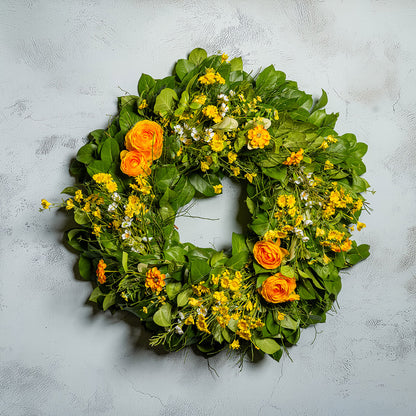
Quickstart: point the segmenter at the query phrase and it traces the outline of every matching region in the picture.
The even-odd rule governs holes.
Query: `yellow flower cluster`
[[[112,174],[102,173],[98,173],[93,176],[93,180],[97,183],[99,184],[103,184],[109,193],[113,193],[117,191],[117,185],[114,181],[111,175]]]
[[[222,118],[218,111],[218,109],[216,106],[212,105],[208,105],[202,109],[202,113],[207,117],[213,119],[214,122],[217,123],[221,122]]]
[[[225,145],[224,141],[219,135],[215,133],[211,141],[210,140],[210,145],[211,149],[215,152],[220,152],[224,149]]]
[[[251,332],[252,329],[260,328],[264,326],[264,324],[261,319],[245,315],[238,321],[236,334],[243,339],[248,340],[250,340],[252,335]]]
[[[138,196],[134,195],[130,195],[128,199],[128,202],[125,209],[125,213],[128,217],[132,218],[134,216],[141,218],[140,217],[148,212],[148,210],[145,206],[140,200]]]
[[[296,165],[300,163],[303,159],[304,155],[303,157],[304,150],[302,148],[297,152],[292,152],[291,154],[286,160],[283,164],[288,165]]]
[[[198,81],[202,84],[208,85],[217,83],[221,84],[225,84],[225,79],[218,73],[212,68],[207,68],[206,71],[205,75],[199,76]]]
[[[339,189],[335,189],[331,191],[328,198],[324,205],[324,209],[323,214],[324,218],[328,218],[334,215],[337,208],[339,209],[346,208],[348,204],[351,205],[354,203],[353,199],[350,195],[345,193],[344,189],[340,187]],[[337,185],[334,181],[335,187]]]

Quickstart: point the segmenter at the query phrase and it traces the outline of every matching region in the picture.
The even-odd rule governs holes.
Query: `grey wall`
[[[260,415],[415,415],[414,387],[416,380],[416,284],[415,271],[416,229],[415,216],[416,188],[415,41],[416,4],[412,1],[310,1],[256,0],[206,1],[2,0],[0,7],[0,138],[1,142],[0,187],[0,415]],[[41,197],[57,201],[61,189],[72,183],[66,168],[90,130],[105,127],[109,116],[116,112],[116,97],[125,90],[134,93],[141,72],[160,78],[169,74],[175,61],[184,57],[195,47],[205,47],[209,53],[226,52],[232,57],[242,55],[247,70],[255,70],[273,63],[307,91],[319,96],[321,87],[328,91],[330,111],[340,111],[338,133],[352,132],[369,145],[366,176],[376,193],[367,195],[374,213],[362,216],[368,227],[356,236],[358,241],[371,243],[371,258],[345,273],[337,313],[328,317],[327,323],[305,330],[298,345],[279,364],[268,358],[257,364],[246,363],[242,371],[223,353],[208,361],[188,351],[171,354],[157,354],[146,346],[141,328],[119,314],[96,313],[86,302],[92,286],[74,278],[73,270],[78,258],[64,249],[60,239],[66,216],[57,212],[37,212]],[[229,221],[215,222],[200,221],[201,233],[195,236],[193,222],[181,221],[181,233],[199,244],[227,244],[234,226],[232,214],[235,208],[234,189],[221,207]],[[201,206],[198,211],[206,214],[211,208]]]

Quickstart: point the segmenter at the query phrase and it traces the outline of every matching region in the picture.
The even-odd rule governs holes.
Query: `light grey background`
[[[0,137],[1,143],[0,218],[0,415],[184,415],[414,415],[416,410],[415,385],[416,293],[415,262],[416,143],[415,130],[416,4],[412,1],[291,1],[243,0],[219,1],[2,0],[0,7]],[[367,195],[374,213],[362,216],[368,227],[355,237],[358,241],[371,243],[371,258],[345,273],[337,313],[328,317],[327,323],[303,331],[300,342],[279,364],[268,358],[257,364],[246,363],[242,371],[223,353],[207,361],[189,351],[160,355],[145,346],[140,326],[131,325],[121,314],[97,313],[85,302],[92,288],[89,283],[75,280],[73,270],[77,260],[61,243],[64,215],[55,211],[38,213],[41,198],[59,201],[61,189],[71,184],[67,166],[91,130],[105,127],[109,116],[116,112],[116,97],[127,91],[134,93],[141,72],[161,78],[169,74],[176,60],[185,57],[195,47],[205,47],[209,53],[223,52],[244,58],[245,69],[255,71],[272,63],[317,98],[322,87],[329,93],[329,111],[339,111],[338,133],[354,132],[360,140],[369,144],[366,178],[377,193]],[[221,205],[197,205],[193,214],[222,218],[222,221],[178,221],[182,235],[200,245],[225,245],[235,229],[236,189],[226,186],[229,196],[218,196]]]

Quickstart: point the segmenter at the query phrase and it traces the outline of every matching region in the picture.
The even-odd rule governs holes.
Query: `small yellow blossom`
[[[204,172],[208,171],[210,167],[208,163],[204,161],[202,161],[200,165],[201,171]]]
[[[97,236],[99,236],[101,232],[101,225],[96,225],[95,223],[92,233],[93,234]]]
[[[128,297],[126,293],[123,291],[122,293],[121,291],[121,296],[124,300],[128,301]]]
[[[274,115],[273,113],[274,117],[274,120],[277,120],[275,121],[279,120],[279,114],[277,110],[274,110]]]
[[[319,149],[326,150],[329,146],[327,142],[327,141],[324,140],[320,146]]]
[[[210,146],[213,151],[219,153],[217,152],[221,152],[224,149],[225,145],[224,141],[219,135],[215,133],[214,136],[210,142]]]
[[[146,99],[143,99],[141,103],[138,107],[139,110],[143,109],[147,107],[148,107],[148,105],[146,101]]]
[[[220,185],[215,185],[213,186],[214,190],[215,193],[217,194],[221,194],[222,192],[223,185],[219,184]]]
[[[324,170],[328,170],[333,169],[334,165],[328,160],[327,160],[324,165]]]
[[[251,183],[253,182],[254,177],[258,176],[257,175],[256,173],[247,173],[243,176]]]
[[[221,57],[221,63],[225,62],[226,60],[227,62],[228,56],[228,55],[224,53],[223,53]]]
[[[359,221],[357,223],[357,230],[360,231],[367,226],[366,225],[366,224]]]
[[[331,135],[330,135],[326,138],[327,142],[332,143],[336,143],[338,140]]]
[[[186,325],[190,325],[194,324],[194,319],[192,315],[190,315],[185,319],[184,324]]]
[[[228,159],[228,161],[230,164],[234,163],[237,158],[237,154],[233,152],[230,151],[227,155]]]
[[[143,306],[142,310],[146,315],[148,312],[148,310],[146,306]]]
[[[284,195],[280,195],[277,200],[277,205],[278,203],[279,207],[284,208],[286,205],[286,196]]]
[[[46,199],[42,199],[41,202],[42,208],[45,209],[49,209],[49,208],[51,204],[52,203],[49,203]]]
[[[325,230],[322,229],[318,227],[317,226],[316,231],[315,237],[321,237],[325,236]]]
[[[238,176],[240,173],[240,168],[238,167],[230,166],[230,168],[234,176]]]
[[[234,340],[230,345],[229,343],[229,348],[232,349],[236,350],[240,348],[240,345],[239,340]]]
[[[285,316],[285,314],[281,312],[278,312],[277,320],[278,319],[280,321],[284,320]]]
[[[74,208],[74,206],[75,206],[73,201],[72,199],[68,199],[66,202],[66,210],[70,210]]]
[[[83,195],[81,190],[77,190],[75,193],[74,200],[77,202],[81,202],[82,198],[83,200]]]
[[[286,198],[286,204],[288,208],[292,208],[294,207],[296,203],[296,199],[294,195],[288,195]]]
[[[286,160],[283,164],[288,165],[294,165],[298,164],[302,161],[304,156],[303,155],[304,151],[301,147],[298,152],[292,152],[291,154]]]

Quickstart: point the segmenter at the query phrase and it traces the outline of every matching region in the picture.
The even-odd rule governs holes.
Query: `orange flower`
[[[141,175],[149,175],[151,171],[150,168],[151,161],[147,160],[144,154],[138,151],[129,151],[123,150],[120,155],[121,159],[120,170],[127,175],[135,177]]]
[[[147,271],[146,276],[145,287],[151,289],[153,293],[154,292],[158,293],[163,290],[163,288],[166,284],[165,280],[166,276],[159,271],[156,267],[153,267],[153,268]]]
[[[107,266],[104,261],[103,259],[100,259],[97,267],[96,274],[98,278],[98,282],[103,285],[106,281],[105,269]]]
[[[270,241],[260,241],[256,242],[253,249],[253,253],[256,261],[264,268],[269,269],[274,269],[278,267],[281,263],[283,257],[287,255],[288,251],[280,246],[280,242],[279,238],[276,242]]]
[[[280,273],[271,276],[265,280],[262,284],[261,288],[258,289],[263,298],[268,302],[273,303],[282,303],[288,301],[292,301],[300,299],[299,295],[295,294],[294,291],[296,287],[296,279],[285,276]]]
[[[128,131],[125,137],[125,145],[128,151],[139,151],[144,155],[146,159],[152,161],[161,157],[163,145],[163,129],[158,123],[148,120],[142,120],[135,124],[132,129]]]

